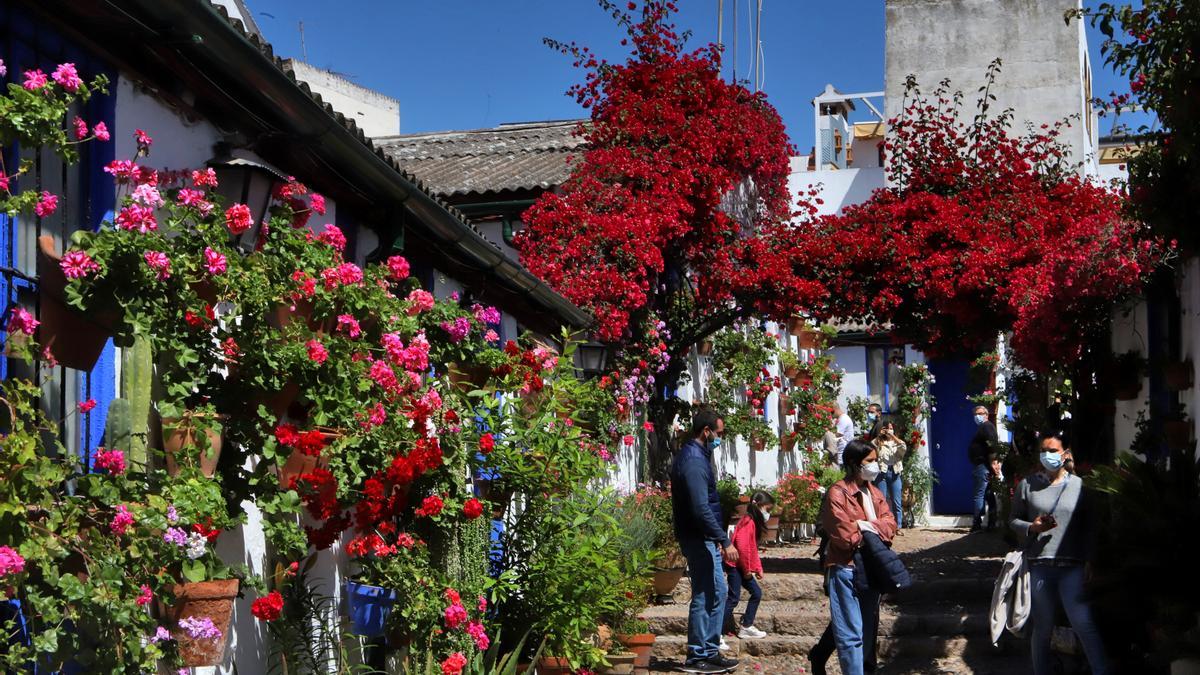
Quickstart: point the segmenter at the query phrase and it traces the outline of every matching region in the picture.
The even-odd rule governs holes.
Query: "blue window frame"
[[[9,217],[0,213],[0,289],[5,315],[18,304],[37,314],[39,309],[36,262],[37,238],[49,234],[61,247],[76,229],[95,229],[112,216],[115,200],[113,182],[102,170],[114,158],[114,143],[89,142],[80,146],[80,162],[67,167],[51,152],[14,146],[2,149],[5,172],[11,176],[23,158],[32,162],[32,170],[11,183],[12,191],[48,190],[60,196],[59,209],[50,217],[21,216]],[[94,369],[86,373],[59,366],[44,380],[39,371],[18,362],[0,359],[0,378],[27,377],[42,386],[42,409],[52,421],[57,422],[61,441],[69,451],[78,453],[88,467],[91,453],[102,442],[108,403],[114,398],[116,387],[115,351],[110,342]],[[85,80],[102,73],[110,78],[109,94],[96,96],[73,112],[88,122],[90,127],[101,120],[111,129],[115,129],[115,90],[118,74],[105,62],[67,40],[55,29],[9,3],[0,6],[0,55],[8,68],[7,82],[18,81],[25,70],[38,68],[51,73],[58,63],[73,62]],[[95,411],[85,417],[73,413],[78,402],[91,398],[98,402]]]

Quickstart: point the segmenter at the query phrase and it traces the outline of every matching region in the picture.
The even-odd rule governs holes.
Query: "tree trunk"
[[[676,416],[682,411],[690,407],[690,402],[682,401],[675,396],[675,391],[686,365],[686,351],[682,354],[672,354],[667,368],[656,382],[656,386],[648,405],[648,417],[653,424],[654,430],[647,435],[646,449],[648,457],[645,467],[646,474],[639,477],[644,482],[662,483],[667,481],[671,458],[677,441],[673,437],[672,426]]]

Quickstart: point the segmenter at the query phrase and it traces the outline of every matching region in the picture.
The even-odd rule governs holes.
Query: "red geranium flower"
[[[281,615],[283,607],[283,599],[281,594],[277,591],[273,591],[266,596],[256,599],[252,604],[251,613],[260,620],[268,622],[278,619]]]

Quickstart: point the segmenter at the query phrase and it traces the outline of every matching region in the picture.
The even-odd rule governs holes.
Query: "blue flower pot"
[[[383,635],[387,618],[397,599],[396,591],[374,586],[348,581],[346,587],[352,633],[360,636],[375,637]]]

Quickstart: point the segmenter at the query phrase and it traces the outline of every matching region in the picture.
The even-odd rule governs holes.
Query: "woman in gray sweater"
[[[1109,672],[1103,644],[1084,595],[1086,568],[1091,559],[1096,540],[1095,514],[1091,499],[1084,493],[1081,479],[1067,472],[1063,453],[1067,447],[1062,432],[1042,433],[1040,460],[1043,470],[1027,477],[1018,484],[1013,497],[1010,527],[1026,540],[1025,556],[1031,570],[1033,631],[1031,643],[1034,675],[1048,675],[1054,671],[1051,655],[1050,641],[1060,600],[1086,655],[1093,675],[1105,675]]]

